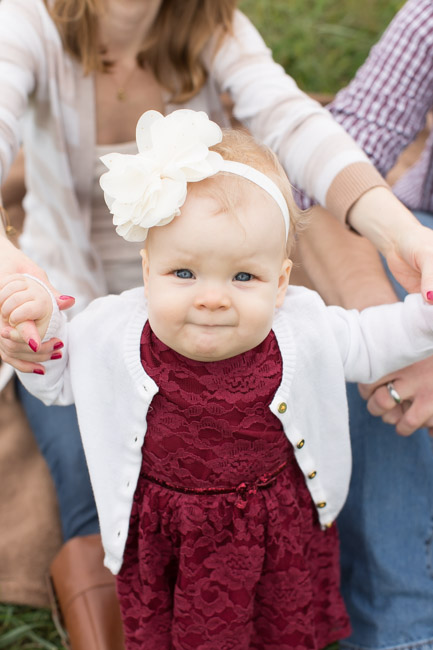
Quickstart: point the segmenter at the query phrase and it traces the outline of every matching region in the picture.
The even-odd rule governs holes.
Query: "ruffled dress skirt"
[[[339,591],[339,553],[336,526],[323,531],[319,526],[316,511],[291,447],[277,419],[268,408],[281,378],[281,358],[273,332],[260,346],[245,354],[225,361],[203,364],[183,358],[159,342],[146,324],[142,338],[142,361],[147,372],[154,378],[160,389],[152,402],[143,451],[143,462],[133,504],[123,565],[117,579],[127,650],[318,650],[350,633],[348,618]]]

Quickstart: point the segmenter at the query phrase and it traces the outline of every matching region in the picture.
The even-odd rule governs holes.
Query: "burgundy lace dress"
[[[335,526],[322,532],[303,476],[296,463],[292,449],[278,420],[268,408],[281,379],[281,357],[273,332],[256,349],[227,360],[207,364],[183,358],[159,341],[146,323],[142,336],[142,365],[159,386],[148,413],[148,429],[143,447],[142,468],[133,504],[123,566],[117,580],[128,650],[316,650],[350,633],[348,620],[339,592],[338,538]]]

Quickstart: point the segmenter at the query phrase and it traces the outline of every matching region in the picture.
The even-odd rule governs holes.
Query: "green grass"
[[[300,87],[309,92],[333,93],[347,84],[366,57],[370,48],[378,38],[399,8],[404,4],[403,0],[343,0],[240,0],[239,6],[250,18],[257,27],[273,52],[274,56],[295,79]]]
[[[49,650],[61,650],[63,647],[59,636],[52,622],[50,611],[45,609],[33,609],[28,607],[5,605],[0,605],[0,650],[34,650],[38,649]],[[338,650],[338,644],[333,644],[332,646],[328,646],[327,650]]]
[[[309,92],[334,93],[351,79],[370,49],[397,10],[402,6],[404,0],[341,0],[241,0],[239,6],[254,22],[271,48],[275,57],[296,80],[301,88]],[[49,610],[5,605],[0,605],[0,650],[27,650],[41,648],[47,650],[58,650],[62,647],[60,638],[52,621]]]
[[[0,650],[33,650],[37,649],[48,650],[58,650],[62,648],[61,640],[52,620],[50,610],[46,609],[36,609],[28,607],[0,604]]]

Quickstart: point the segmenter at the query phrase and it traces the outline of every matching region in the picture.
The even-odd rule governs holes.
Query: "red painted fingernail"
[[[38,346],[35,340],[31,339],[28,342],[29,347],[33,350],[32,351],[36,352],[38,348]]]
[[[60,353],[55,353],[51,355],[52,356],[49,358],[53,360],[62,358],[62,354]]]
[[[428,291],[426,295],[426,296],[428,300],[433,301],[433,291]]]
[[[34,374],[43,375],[45,374],[43,370],[39,369],[34,369],[33,372]]]
[[[54,343],[53,349],[56,350],[60,349],[64,347],[64,343],[60,341],[55,344]]]
[[[67,295],[60,295],[59,298],[61,300],[67,300],[74,299],[74,297]]]

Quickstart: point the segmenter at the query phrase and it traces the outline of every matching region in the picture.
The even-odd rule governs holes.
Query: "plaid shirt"
[[[346,88],[339,92],[329,108],[335,118],[350,134],[365,151],[378,170],[384,175],[392,168],[398,156],[424,127],[427,112],[433,107],[433,0],[408,0],[392,21],[380,40],[372,49],[366,61],[358,71],[355,78]],[[419,161],[403,175],[393,188],[396,195],[411,209],[420,209],[433,212],[433,131],[429,136]]]

